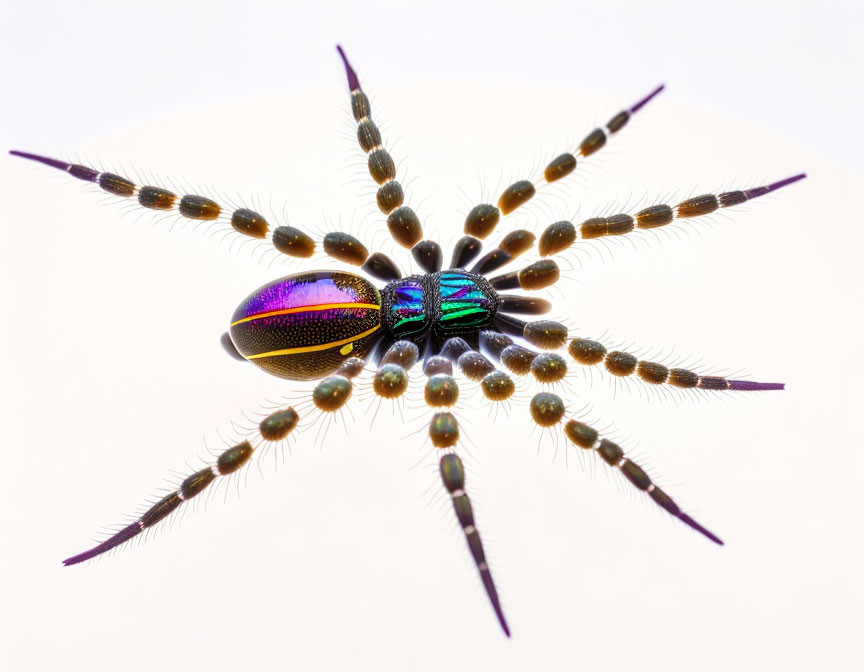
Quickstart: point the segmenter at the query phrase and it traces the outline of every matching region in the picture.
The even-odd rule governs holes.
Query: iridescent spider
[[[343,232],[329,232],[319,241],[290,225],[272,228],[261,214],[243,207],[229,213],[218,202],[198,195],[178,195],[158,186],[139,186],[119,175],[19,151],[10,153],[57,168],[121,198],[135,198],[144,209],[175,212],[188,220],[227,221],[240,236],[269,241],[279,253],[304,260],[319,250],[385,284],[380,289],[363,276],[343,271],[310,271],[280,278],[254,291],[236,308],[223,343],[236,355],[283,379],[316,381],[311,401],[321,414],[333,414],[345,406],[368,363],[375,367],[371,388],[382,399],[398,399],[407,392],[410,370],[422,359],[425,403],[433,410],[427,436],[440,453],[439,472],[503,632],[510,635],[466,491],[464,466],[456,450],[461,432],[452,410],[460,395],[460,384],[477,384],[488,402],[499,403],[511,399],[517,387],[512,376],[523,376],[546,387],[530,400],[529,409],[534,424],[548,430],[561,431],[579,450],[592,451],[667,512],[719,545],[722,541],[688,515],[616,444],[574,417],[564,400],[549,387],[563,380],[568,371],[568,357],[583,367],[601,366],[616,377],[636,376],[646,383],[698,390],[783,390],[782,384],[733,380],[651,362],[570,333],[562,323],[546,320],[524,321],[514,316],[548,313],[552,304],[534,293],[556,284],[561,274],[554,258],[578,242],[664,226],[676,219],[699,217],[762,196],[806,177],[803,173],[762,187],[697,196],[674,205],[657,204],[634,213],[591,218],[578,225],[563,220],[549,225],[538,238],[526,230],[509,231],[495,248],[483,253],[482,244],[503,218],[534,198],[538,187],[566,177],[624,127],[632,116],[664,89],[660,87],[589,134],[573,153],[563,153],[546,166],[540,181],[520,180],[504,190],[496,205],[481,204],[471,208],[445,271],[443,250],[437,242],[424,239],[420,219],[405,203],[394,163],[371,116],[370,103],[341,48],[337,47],[345,66],[359,144],[367,155],[369,172],[378,186],[377,203],[394,241],[406,249],[425,274],[404,277],[392,259],[379,252],[371,253],[358,238]],[[175,490],[151,506],[142,516],[93,548],[65,560],[64,565],[75,565],[110,551],[161,522],[216,481],[242,469],[261,446],[286,439],[297,426],[304,411],[283,407],[264,418],[247,439],[224,451],[212,465],[188,476]],[[534,247],[541,258],[516,271],[497,272]]]

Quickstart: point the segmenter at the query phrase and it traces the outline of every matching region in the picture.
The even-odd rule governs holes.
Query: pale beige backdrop
[[[580,221],[605,209],[772,181],[806,169],[809,179],[769,198],[641,240],[568,257],[567,282],[552,294],[556,316],[568,315],[576,331],[651,352],[703,356],[709,366],[788,383],[786,392],[689,400],[574,372],[568,400],[614,430],[664,487],[728,545],[720,549],[665,515],[600,465],[533,431],[524,405],[492,421],[475,390],[461,409],[469,487],[514,638],[502,637],[438,481],[434,452],[422,440],[427,414],[415,391],[402,416],[383,407],[372,424],[368,389],[350,404],[355,422],[333,427],[316,445],[317,428],[298,435],[277,470],[268,460],[235,485],[136,547],[88,565],[64,569],[59,561],[86,548],[102,525],[122,522],[175,472],[183,474],[234,434],[230,423],[265,400],[311,388],[282,382],[225,356],[217,342],[236,304],[257,286],[299,266],[258,263],[251,250],[137,212],[61,174],[5,157],[0,162],[4,208],[0,271],[3,453],[0,664],[9,670],[298,669],[307,670],[850,669],[860,650],[860,483],[861,327],[859,178],[760,127],[686,104],[669,91],[547,199],[500,225],[535,230],[565,216]],[[155,174],[217,194],[238,194],[282,223],[317,230],[346,226],[405,261],[382,232],[342,88],[329,88],[196,108],[68,148],[26,147],[137,174]],[[441,84],[379,85],[368,75],[375,113],[427,232],[446,244],[456,241],[468,206],[578,143],[585,132],[643,93],[611,96],[574,88]]]

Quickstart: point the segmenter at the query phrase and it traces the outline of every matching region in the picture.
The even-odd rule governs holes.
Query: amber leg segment
[[[642,468],[626,456],[622,448],[612,441],[602,438],[596,430],[586,424],[570,419],[564,426],[564,433],[571,442],[582,449],[595,452],[611,467],[616,468],[638,489],[644,492],[660,507],[718,545],[723,545],[723,541],[681,510],[681,508],[663,490],[656,486]]]
[[[351,98],[352,113],[357,124],[357,139],[362,149],[367,155],[369,174],[379,186],[377,194],[377,204],[382,213],[387,215],[387,226],[392,237],[397,243],[407,249],[411,249],[421,242],[423,231],[419,218],[409,206],[405,205],[403,188],[396,179],[396,166],[392,157],[383,146],[381,133],[372,119],[369,98],[361,87],[356,73],[351,66],[341,46],[336,46],[344,65]],[[419,256],[418,263],[435,258],[436,254],[425,248]],[[435,241],[425,241],[426,248],[437,247]]]
[[[581,160],[595,153],[606,144],[608,137],[620,131],[627,123],[632,115],[637,112],[665,88],[662,84],[631,107],[621,111],[611,118],[605,127],[594,129],[580,144],[575,150],[559,155],[545,168],[543,177],[535,183],[529,180],[520,180],[506,188],[499,198],[497,205],[481,204],[474,207],[467,216],[464,226],[465,233],[481,239],[487,237],[496,227],[501,217],[511,213],[534,197],[538,188],[544,183],[552,183],[565,177],[576,169],[577,159]]]
[[[219,478],[231,475],[247,464],[258,446],[265,442],[277,442],[286,439],[296,426],[298,421],[298,414],[290,407],[272,413],[259,423],[257,436],[254,441],[247,440],[229,448],[220,454],[215,463],[192,474],[185,479],[178,488],[154,504],[137,520],[90,550],[66,559],[62,563],[67,566],[87,561],[113,549],[130,540],[145,530],[150,529],[169,516],[187,501],[200,494]]]
[[[677,219],[684,219],[708,215],[720,209],[735,206],[777,190],[805,178],[807,174],[800,174],[763,186],[750,189],[725,192],[718,194],[705,194],[688,199],[675,205],[659,204],[645,208],[633,214],[618,214],[609,216],[589,218],[577,226],[569,221],[561,221],[549,225],[540,236],[538,250],[541,256],[546,257],[562,252],[570,248],[576,240],[589,240],[604,237],[625,235],[637,230],[653,229],[665,226]]]
[[[786,386],[782,383],[764,383],[740,380],[732,380],[717,376],[704,376],[683,368],[671,368],[659,363],[640,360],[632,354],[618,350],[610,351],[601,343],[590,339],[574,338],[568,343],[568,351],[575,361],[586,366],[594,366],[602,364],[609,373],[619,377],[628,377],[635,374],[638,378],[649,384],[656,385],[666,384],[680,388],[708,390],[756,391],[783,390]]]

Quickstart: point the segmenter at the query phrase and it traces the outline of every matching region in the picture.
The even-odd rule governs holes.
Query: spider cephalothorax
[[[646,384],[703,390],[777,390],[784,385],[727,379],[644,360],[571,332],[564,324],[549,320],[522,321],[516,315],[543,315],[552,305],[535,293],[556,283],[561,274],[554,258],[574,246],[595,239],[665,226],[677,219],[699,217],[762,196],[803,178],[803,173],[760,187],[698,196],[673,205],[657,204],[635,212],[590,218],[577,225],[569,221],[551,222],[538,237],[523,228],[507,232],[484,254],[483,247],[502,219],[536,196],[538,186],[558,181],[573,172],[579,162],[601,149],[640,109],[663,90],[662,86],[587,135],[577,149],[554,158],[536,180],[519,180],[503,191],[497,203],[475,205],[465,218],[464,233],[445,268],[443,250],[436,241],[424,239],[420,219],[405,202],[402,186],[396,179],[396,167],[372,118],[369,100],[340,47],[346,71],[359,144],[367,156],[370,175],[378,185],[377,202],[393,240],[408,251],[424,273],[404,276],[393,259],[379,252],[371,253],[358,237],[336,230],[317,240],[294,226],[271,227],[261,214],[242,207],[229,212],[213,199],[198,195],[178,195],[162,187],[137,185],[120,175],[23,152],[11,153],[64,171],[120,198],[135,198],[142,208],[175,212],[185,219],[227,222],[238,235],[263,240],[288,257],[307,259],[320,250],[335,260],[356,267],[382,285],[347,271],[306,271],[278,279],[251,293],[237,308],[230,323],[226,347],[271,374],[292,380],[318,380],[310,396],[317,414],[339,412],[351,397],[355,380],[371,368],[372,390],[381,399],[397,399],[405,394],[414,365],[422,361],[423,399],[432,412],[427,436],[440,453],[439,472],[502,630],[509,632],[465,488],[465,470],[457,451],[460,444],[459,424],[453,410],[459,401],[460,385],[477,385],[491,404],[509,400],[516,389],[513,376],[520,376],[540,387],[527,408],[535,425],[562,433],[576,448],[594,452],[661,508],[719,545],[721,540],[686,514],[620,447],[577,418],[576,406],[549,387],[565,378],[569,362],[585,367],[602,366],[615,377],[637,377]],[[95,547],[64,561],[67,566],[83,562],[113,549],[159,523],[215,482],[244,468],[260,446],[285,440],[294,430],[305,410],[286,406],[263,417],[246,439],[221,453],[215,463],[192,474],[138,518]],[[539,257],[517,270],[498,272],[524,254]]]

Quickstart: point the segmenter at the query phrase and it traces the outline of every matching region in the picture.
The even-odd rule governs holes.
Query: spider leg
[[[463,355],[473,352],[463,339],[452,339],[455,345],[445,354],[432,356],[425,361],[423,370],[427,378],[424,390],[425,403],[435,411],[430,422],[429,435],[432,444],[443,452],[439,462],[439,469],[443,483],[452,499],[455,512],[478,570],[485,590],[503,630],[509,638],[510,634],[475,522],[470,500],[465,490],[464,466],[454,449],[459,440],[459,424],[450,409],[455,405],[459,397],[459,387],[452,375],[453,371],[451,360],[456,348],[462,349]],[[408,371],[419,359],[419,351],[416,345],[405,339],[393,343],[383,354],[373,381],[373,389],[380,398],[394,400],[405,394],[408,383]]]
[[[806,174],[802,173],[770,184],[745,190],[738,190],[716,194],[705,194],[688,199],[676,205],[658,204],[643,209],[632,215],[623,213],[610,216],[589,218],[577,226],[566,220],[551,224],[541,234],[538,245],[538,250],[541,256],[546,257],[568,250],[577,240],[590,240],[602,237],[624,235],[632,232],[637,229],[652,229],[668,225],[676,219],[683,219],[704,216],[712,213],[719,209],[735,206],[777,190],[805,178]]]
[[[257,449],[266,443],[284,441],[297,425],[300,416],[294,408],[287,407],[270,414],[260,422],[252,436],[221,453],[215,463],[188,476],[177,489],[158,501],[132,523],[93,548],[64,560],[64,565],[74,565],[94,558],[121,545],[165,519],[186,502],[200,494],[219,478],[226,477],[238,471],[248,463]],[[340,366],[334,374],[318,382],[312,393],[312,402],[323,413],[333,413],[342,408],[351,396],[353,385],[351,380],[364,369],[364,361],[356,357],[348,357]]]
[[[612,441],[601,437],[595,429],[572,418],[564,426],[564,433],[573,444],[585,450],[596,452],[606,464],[613,468],[617,468],[636,488],[646,493],[660,507],[718,545],[723,545],[723,541],[681,510],[668,494],[654,484],[650,478],[640,466],[626,456],[622,448]]]
[[[215,463],[196,472],[184,479],[177,489],[158,501],[132,523],[91,549],[64,560],[63,564],[67,566],[74,565],[92,559],[125,543],[144,531],[153,527],[168,517],[186,502],[200,494],[218,479],[229,476],[238,471],[248,463],[256,449],[266,442],[277,442],[286,439],[298,423],[298,414],[293,408],[287,407],[269,415],[259,423],[255,436],[251,437],[224,451],[219,455]]]
[[[368,97],[361,87],[356,73],[350,64],[341,46],[337,45],[337,50],[344,64],[351,100],[352,113],[357,125],[357,140],[368,158],[368,169],[372,178],[379,186],[376,199],[379,210],[387,216],[387,227],[394,241],[411,252],[414,258],[428,274],[440,270],[442,258],[440,247],[436,241],[423,240],[423,229],[420,221],[413,209],[404,204],[404,190],[396,178],[396,166],[392,157],[384,147],[380,131],[371,118],[371,106]]]
[[[510,638],[510,632],[487,560],[475,519],[470,499],[465,489],[465,467],[456,452],[459,435],[458,421],[449,409],[455,404],[459,396],[458,384],[452,375],[451,358],[458,348],[462,350],[459,360],[472,353],[480,357],[479,353],[474,353],[462,339],[450,339],[457,342],[444,354],[434,356],[425,361],[424,372],[427,377],[424,393],[426,403],[436,411],[430,421],[429,436],[433,445],[443,453],[439,461],[439,471],[444,485],[451,497],[456,515],[481,578],[486,593],[504,633]]]
[[[622,448],[616,443],[600,437],[597,431],[585,424],[571,419],[564,426],[564,433],[570,441],[581,448],[597,452],[608,465],[619,470],[631,484],[640,490],[647,493],[652,500],[669,513],[716,544],[723,545],[722,540],[685,513],[664,491],[654,484],[650,478],[640,466],[626,456]],[[564,403],[559,395],[549,392],[540,392],[533,397],[529,407],[532,418],[537,425],[544,428],[551,428],[561,424],[566,412]]]
[[[215,223],[220,222],[229,224],[234,233],[249,238],[269,241],[278,252],[294,258],[310,258],[319,246],[325,254],[340,261],[357,266],[376,278],[388,281],[400,278],[401,273],[393,261],[380,252],[372,254],[360,240],[345,232],[328,232],[319,242],[298,228],[285,225],[272,228],[261,214],[246,208],[241,208],[230,211],[208,197],[190,194],[179,196],[161,187],[137,185],[125,177],[111,173],[101,172],[89,167],[29,153],[13,150],[10,154],[61,170],[78,179],[96,184],[103,190],[119,198],[135,198],[142,208],[157,211],[173,212],[186,219]]]
[[[475,206],[466,217],[464,231],[469,236],[477,238],[486,238],[496,227],[502,216],[506,216],[533,198],[538,188],[564,178],[575,170],[577,163],[577,156],[581,160],[595,153],[606,144],[608,137],[620,131],[627,123],[632,115],[637,112],[664,89],[664,85],[660,85],[649,94],[630,107],[617,113],[607,124],[605,128],[599,128],[592,130],[574,151],[559,155],[545,168],[543,176],[535,183],[529,180],[520,180],[506,188],[502,193],[496,205],[482,204]]]
[[[640,360],[632,354],[618,350],[609,352],[604,345],[596,341],[582,338],[573,338],[568,345],[568,351],[575,361],[586,366],[594,366],[602,363],[608,372],[619,377],[627,377],[635,374],[643,381],[652,385],[670,384],[675,387],[708,390],[761,391],[786,389],[784,383],[763,383],[751,381],[733,380],[718,376],[705,376],[683,368],[669,368],[659,363]]]

